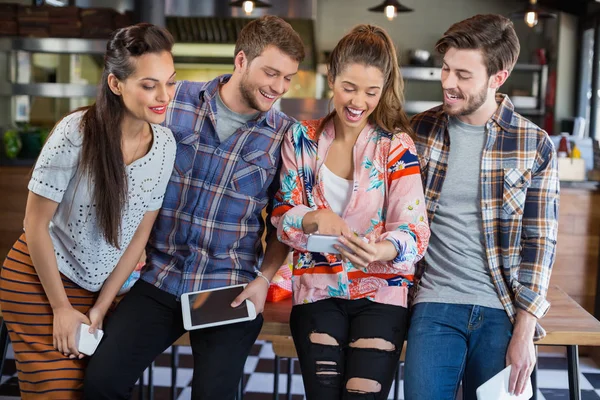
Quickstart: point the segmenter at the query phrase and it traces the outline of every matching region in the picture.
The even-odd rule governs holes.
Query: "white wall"
[[[578,49],[576,44],[579,39],[578,35],[577,18],[572,15],[561,13],[559,21],[560,26],[558,40],[558,58],[555,115],[555,120],[558,126],[561,119],[573,117],[575,113],[575,101],[577,90],[577,69]],[[559,129],[560,125],[555,128]]]

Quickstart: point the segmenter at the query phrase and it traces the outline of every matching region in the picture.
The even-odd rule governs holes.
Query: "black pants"
[[[182,320],[181,306],[174,296],[143,281],[138,281],[106,322],[104,338],[89,363],[84,382],[84,398],[92,400],[113,400],[128,399],[136,381],[148,365],[185,332]],[[247,356],[261,329],[263,321],[262,314],[252,321],[190,331],[190,337],[194,361],[194,371],[192,383],[192,398],[196,400],[229,400],[234,398]]]
[[[377,303],[366,299],[348,300],[331,298],[313,303],[293,306],[290,320],[291,330],[299,358],[307,400],[370,399],[386,399],[392,384],[407,330],[408,315],[407,308]],[[348,390],[346,386],[351,378],[361,378],[380,383],[380,392],[369,392]],[[360,339],[383,339],[387,345],[394,345],[388,349],[355,347]],[[333,338],[338,345],[327,345],[315,343],[311,337],[313,333],[326,334]]]

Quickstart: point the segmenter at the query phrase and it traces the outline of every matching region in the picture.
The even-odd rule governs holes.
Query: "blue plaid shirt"
[[[181,81],[177,85],[175,97],[168,108],[165,123],[172,131],[177,142],[177,151],[174,169],[167,188],[162,208],[154,226],[147,248],[147,264],[140,279],[179,297],[182,293],[248,282],[255,278],[254,267],[259,265],[263,256],[261,240],[265,227],[262,212],[278,188],[278,171],[281,141],[294,120],[273,109],[244,124],[230,137],[221,143],[215,130],[217,117],[216,96],[220,84],[227,82],[230,76],[225,75],[205,83]]]

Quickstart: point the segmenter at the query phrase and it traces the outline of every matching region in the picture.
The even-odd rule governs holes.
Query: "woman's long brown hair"
[[[100,231],[107,242],[118,248],[120,244],[121,222],[128,195],[126,169],[121,148],[122,138],[121,124],[126,110],[121,98],[110,90],[107,77],[112,74],[122,81],[126,79],[135,71],[135,59],[147,53],[171,52],[173,39],[169,32],[164,29],[148,23],[142,23],[114,31],[109,41],[104,58],[104,68],[95,104],[85,109],[81,124],[83,135],[82,151],[79,166],[83,174],[87,174],[93,186],[93,202]]]
[[[340,40],[330,55],[328,73],[328,80],[333,83],[336,78],[349,64],[359,64],[378,68],[384,76],[384,85],[379,103],[369,118],[369,122],[378,126],[390,133],[405,132],[412,136],[412,130],[407,116],[404,111],[404,85],[399,66],[396,50],[393,42],[385,30],[377,26],[365,24],[361,24],[356,26]],[[335,110],[326,116],[320,127],[320,131],[335,115]]]

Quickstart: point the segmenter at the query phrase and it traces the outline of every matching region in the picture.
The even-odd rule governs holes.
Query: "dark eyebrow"
[[[457,72],[464,73],[471,75],[472,75],[472,72],[468,70],[464,69],[456,69]]]
[[[465,73],[472,75],[474,73],[470,71],[465,69],[455,69],[456,72]],[[444,61],[443,60],[443,65],[448,68],[450,68],[448,64]]]
[[[263,68],[268,69],[278,74],[280,74],[282,73],[278,70],[274,68],[269,66],[266,66]]]
[[[281,71],[280,71],[275,68],[269,66],[265,66],[262,68],[267,69],[279,75],[281,75]],[[288,77],[292,77],[298,74],[295,72],[293,73],[285,76]]]
[[[139,79],[141,80],[148,80],[156,82],[159,82],[159,80],[154,78],[148,77],[144,78]],[[176,71],[174,71],[172,75],[169,78],[169,79],[173,77],[176,73]]]
[[[342,81],[342,83],[348,84],[354,87],[357,87],[357,85],[349,81]],[[377,86],[371,86],[367,89],[381,89],[381,87]]]

